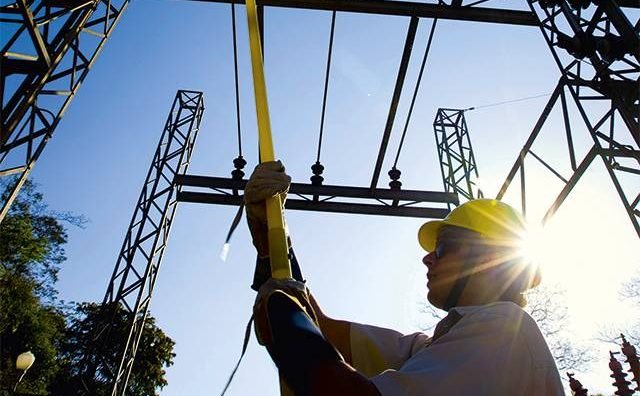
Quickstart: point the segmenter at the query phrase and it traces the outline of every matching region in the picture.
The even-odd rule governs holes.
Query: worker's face
[[[456,282],[463,276],[469,276],[468,281],[457,305],[470,305],[481,302],[477,300],[481,290],[486,288],[485,275],[474,271],[480,267],[481,257],[469,257],[473,242],[469,238],[469,234],[461,231],[454,227],[443,227],[438,236],[435,250],[424,257],[422,262],[427,266],[428,292],[427,297],[430,303],[436,307],[443,309],[447,299]],[[465,261],[470,259],[479,261],[469,269],[465,269]]]

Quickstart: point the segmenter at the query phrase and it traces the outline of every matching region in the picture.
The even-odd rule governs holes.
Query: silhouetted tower
[[[640,233],[640,190],[637,178],[640,173],[640,127],[638,118],[640,114],[640,85],[638,81],[640,70],[640,35],[637,29],[638,24],[630,22],[621,7],[637,7],[637,1],[545,0],[528,0],[531,11],[539,19],[542,32],[561,74],[559,82],[497,196],[502,199],[513,179],[520,181],[521,210],[526,213],[528,192],[525,181],[525,162],[543,165],[563,186],[544,216],[543,222],[553,215],[595,159],[600,158],[603,162],[607,172],[639,237]],[[562,167],[552,165],[559,157],[556,152],[551,159],[539,152],[532,151],[532,147],[551,112],[559,103],[562,109],[565,143],[558,138],[558,148],[566,147],[566,164]],[[574,145],[577,122],[571,120],[568,104],[572,100],[594,145],[581,159]],[[533,192],[531,199],[540,200],[540,189]]]
[[[127,395],[126,387],[142,334],[158,273],[164,254],[178,202],[177,196],[182,187],[176,184],[175,177],[187,172],[204,110],[204,100],[202,92],[179,90],[176,95],[145,180],[128,229],[103,301],[103,309],[116,309],[122,306],[130,316],[129,335],[125,345],[115,345],[108,351],[118,351],[122,357],[118,368],[109,364],[113,360],[111,356],[100,356],[99,350],[105,350],[92,345],[87,345],[83,367],[83,375],[92,378],[99,378],[113,384],[113,395]],[[98,330],[93,339],[96,344],[112,344],[116,341],[110,336],[112,323],[106,323]],[[86,389],[84,394],[90,395],[96,394],[94,389]]]
[[[437,150],[442,176],[445,191],[459,194],[468,200],[482,198],[483,194],[478,184],[479,176],[474,153],[472,147],[469,133],[464,114],[465,110],[439,108],[433,124],[437,146]]]
[[[0,179],[14,178],[10,193],[0,204],[0,223],[4,217],[52,135],[54,131],[129,3],[129,0],[20,0],[3,2],[1,7],[0,36],[0,103],[2,107],[0,121]]]

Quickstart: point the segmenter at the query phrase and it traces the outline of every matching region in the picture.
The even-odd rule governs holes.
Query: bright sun
[[[637,252],[640,244],[627,218],[617,214],[620,210],[605,208],[599,203],[598,208],[607,212],[594,213],[593,194],[588,202],[575,201],[563,206],[544,228],[532,226],[523,248],[526,255],[541,267],[543,272],[543,281],[548,285],[556,285],[566,290],[567,300],[572,326],[578,334],[589,337],[605,324],[612,325],[621,324],[629,320],[628,311],[619,301],[618,291],[622,283],[633,275],[638,263],[632,252]]]

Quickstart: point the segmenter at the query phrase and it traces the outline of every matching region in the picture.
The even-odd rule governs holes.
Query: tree
[[[15,359],[19,354],[30,350],[37,358],[33,366],[27,373],[20,386],[21,391],[36,393],[44,393],[49,382],[59,374],[59,366],[56,359],[57,355],[57,347],[61,340],[64,333],[65,325],[64,317],[60,311],[54,307],[42,305],[35,295],[32,285],[29,281],[19,276],[4,273],[0,280],[0,388],[12,388],[20,375],[15,368]]]
[[[53,287],[61,264],[65,259],[63,246],[68,239],[64,228],[53,213],[49,212],[42,201],[42,195],[36,192],[32,183],[27,182],[0,226],[0,388],[12,388],[19,375],[15,369],[15,359],[20,353],[30,350],[37,356],[36,363],[27,373],[21,385],[21,390],[36,393],[44,392],[49,381],[57,375],[59,367],[56,361],[57,347],[64,332],[65,324],[64,317],[59,307],[53,304],[56,300],[56,292]],[[7,189],[3,186],[3,199],[6,199]]]
[[[111,366],[117,366],[121,352],[120,348],[126,342],[130,317],[124,309],[101,309],[100,305],[93,303],[67,304],[58,300],[55,285],[60,268],[66,259],[64,247],[68,238],[64,223],[80,226],[86,224],[84,218],[50,210],[33,183],[27,181],[0,226],[0,389],[12,389],[19,375],[15,368],[15,360],[18,354],[30,350],[37,358],[17,389],[24,393],[64,395],[78,394],[81,388],[79,375],[84,363],[82,354],[92,334],[98,333],[106,321],[113,321],[114,326],[110,336],[113,343],[99,345],[109,352]],[[149,316],[145,322],[145,328],[129,383],[132,395],[153,395],[157,389],[166,385],[164,367],[172,365],[174,342],[155,325],[155,320]],[[110,394],[104,381],[106,372],[99,372],[90,385],[101,391],[95,395]],[[0,194],[4,200],[8,193],[8,182],[0,184]]]
[[[82,228],[87,221],[81,216],[75,216],[65,212],[50,211],[44,201],[41,193],[37,192],[36,186],[28,180],[23,186],[18,196],[10,208],[7,215],[0,225],[0,271],[10,275],[21,276],[31,283],[37,296],[47,303],[53,303],[57,294],[54,287],[61,265],[66,259],[64,246],[67,242],[67,233],[63,223],[68,223]],[[9,191],[7,183],[2,183],[0,187],[2,191],[2,201],[6,200]]]
[[[620,292],[620,297],[624,300],[630,301],[636,307],[640,308],[640,275],[637,275],[624,284]],[[622,330],[623,331],[631,343],[636,345],[640,344],[640,319],[637,319],[626,328]]]
[[[560,372],[563,373],[568,370],[583,370],[595,359],[591,350],[588,346],[572,340],[571,335],[567,330],[568,314],[568,309],[565,303],[565,293],[556,286],[541,285],[527,293],[528,304],[525,309],[536,321],[546,340]]]
[[[123,346],[128,338],[131,314],[120,306],[116,308],[90,303],[78,304],[70,318],[65,338],[61,345],[60,354],[63,375],[52,385],[52,395],[61,395],[78,394],[85,389],[89,389],[94,396],[111,395],[111,389],[107,381],[111,376],[102,362],[97,361],[95,356],[107,356],[109,367],[118,367]],[[153,317],[148,315],[129,381],[129,390],[127,394],[137,396],[156,395],[156,390],[167,385],[164,368],[172,365],[174,356],[173,350],[174,342],[157,327]],[[110,342],[96,342],[91,339],[96,335],[105,336],[101,331],[108,322],[112,323],[109,335]],[[97,367],[95,376],[83,377],[82,369],[85,365]],[[96,350],[87,349],[87,345],[95,345]]]
[[[618,345],[620,341],[620,334],[624,334],[627,339],[634,345],[640,345],[640,319],[629,320],[628,325],[621,327],[611,326],[600,328],[598,339],[603,342]],[[640,309],[640,274],[638,274],[622,284],[619,294],[620,298],[623,302],[627,302],[637,309]],[[630,312],[626,314],[630,319],[638,317]]]

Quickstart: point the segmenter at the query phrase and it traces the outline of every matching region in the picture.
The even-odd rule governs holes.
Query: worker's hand
[[[300,310],[306,312],[314,323],[318,324],[316,315],[309,300],[310,296],[308,289],[304,283],[293,279],[275,279],[271,278],[261,286],[256,298],[253,310],[254,310],[255,330],[258,341],[262,345],[268,346],[272,345],[273,339],[271,333],[267,308],[267,304],[270,297],[276,293],[283,293],[294,300],[295,303],[300,306]]]
[[[265,257],[269,256],[268,234],[266,208],[266,200],[279,195],[283,206],[292,179],[285,173],[285,169],[280,161],[272,161],[260,164],[255,168],[245,188],[245,193],[244,197],[246,208],[248,225],[253,239],[253,243],[257,250],[260,257]]]

